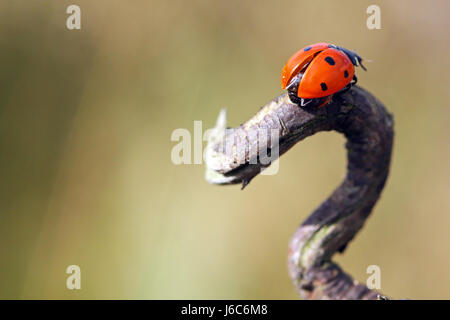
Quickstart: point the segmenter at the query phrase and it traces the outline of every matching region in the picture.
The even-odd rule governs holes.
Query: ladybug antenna
[[[363,59],[359,60],[359,64],[364,71],[367,71],[366,67],[362,64],[362,60]]]
[[[366,60],[366,59],[363,61],[370,63],[374,62],[374,60]],[[365,67],[361,64],[361,61],[360,63],[361,67],[366,71],[367,71]]]
[[[357,54],[355,53],[357,52],[353,51],[352,52],[354,55],[356,62],[356,64],[354,65],[359,66],[357,65],[361,66],[361,68],[365,71],[367,71],[366,67],[362,64],[363,59]]]
[[[349,59],[354,60],[354,64],[355,66],[359,66],[365,71],[367,71],[366,67],[362,64],[363,59],[357,54],[353,51],[351,51],[352,57]]]

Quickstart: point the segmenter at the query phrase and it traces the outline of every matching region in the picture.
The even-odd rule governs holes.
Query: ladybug
[[[287,89],[291,101],[302,106],[308,105],[321,107],[331,102],[333,95],[347,90],[357,82],[354,66],[360,66],[365,70],[367,69],[361,64],[362,59],[359,55],[352,51],[336,45],[325,43],[317,43],[308,46],[296,52],[287,62],[282,70],[281,79],[282,88]]]

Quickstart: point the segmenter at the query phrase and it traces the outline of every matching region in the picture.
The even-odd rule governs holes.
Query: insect
[[[346,91],[357,82],[354,66],[361,66],[365,71],[366,69],[362,64],[362,59],[357,53],[339,46],[322,42],[310,45],[296,52],[287,62],[282,70],[281,79],[282,88],[287,90],[291,101],[302,106],[308,105],[321,107],[331,102],[332,98],[335,93]]]

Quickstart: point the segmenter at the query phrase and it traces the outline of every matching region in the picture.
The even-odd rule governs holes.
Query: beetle
[[[365,71],[366,69],[362,64],[362,58],[355,52],[342,47],[327,43],[322,42],[310,45],[298,51],[289,58],[282,70],[281,79],[282,88],[287,90],[291,101],[302,106],[311,105],[323,106],[331,102],[333,95],[347,90],[358,81],[355,75],[355,66],[361,66]]]

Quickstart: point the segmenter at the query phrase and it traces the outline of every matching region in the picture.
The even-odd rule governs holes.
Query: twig
[[[393,119],[382,104],[368,92],[354,85],[352,89],[334,98],[331,104],[321,108],[306,109],[292,103],[287,94],[280,95],[264,107],[252,118],[238,128],[225,130],[226,122],[226,114],[222,110],[215,130],[211,135],[207,148],[206,161],[206,179],[212,184],[230,184],[241,183],[245,186],[268,165],[260,164],[261,152],[261,140],[255,139],[254,132],[263,129],[269,129],[279,134],[279,155],[283,154],[299,141],[320,131],[334,130],[344,134],[347,139],[348,165],[346,177],[339,187],[299,226],[290,243],[288,261],[290,275],[301,297],[308,299],[380,299],[385,297],[357,282],[339,268],[331,259],[336,252],[343,252],[348,244],[362,227],[379,197],[388,175],[393,141]],[[274,158],[274,147],[277,141],[268,133],[261,139],[266,143],[269,154]],[[233,146],[231,153],[223,146],[231,141]]]

